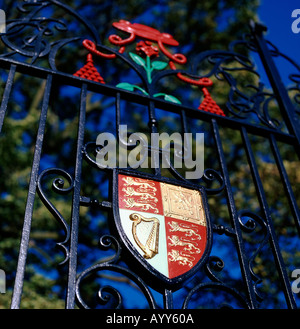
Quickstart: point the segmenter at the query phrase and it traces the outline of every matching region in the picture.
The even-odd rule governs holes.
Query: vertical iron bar
[[[12,309],[16,309],[20,307],[21,298],[23,287],[26,262],[28,250],[31,226],[34,202],[35,198],[37,182],[39,170],[43,142],[49,102],[51,90],[52,82],[52,75],[48,74],[44,94],[41,112],[34,153],[29,185],[28,193],[25,211],[23,227],[20,248],[17,268],[11,307]]]
[[[255,296],[255,292],[249,268],[249,262],[245,254],[242,235],[241,231],[234,199],[231,185],[228,171],[221,140],[218,125],[215,119],[212,119],[212,123],[214,135],[214,138],[216,143],[218,154],[225,185],[230,215],[232,219],[233,224],[236,234],[237,244],[238,248],[237,249],[240,262],[241,266],[241,270],[247,289],[251,308],[257,308],[257,301]]]
[[[10,69],[7,80],[1,104],[0,111],[0,132],[2,131],[3,121],[4,123],[4,118],[6,113],[8,102],[10,95],[13,83],[16,70],[16,65],[12,64],[11,63]]]
[[[181,133],[183,137],[182,140],[183,144],[182,155],[182,160],[185,164],[185,157],[187,158],[192,157],[192,144],[189,142],[191,142],[189,138],[186,134],[188,134],[188,127],[186,115],[184,110],[182,110],[180,111],[181,117],[181,127],[182,125]]]
[[[295,219],[296,227],[297,225],[298,232],[300,235],[300,211],[295,197],[284,165],[278,148],[275,136],[272,133],[270,136],[270,140],[271,148],[273,152],[278,169],[287,195],[293,215]]]
[[[188,151],[189,156],[191,156],[192,150],[192,146],[188,137],[186,139],[185,134],[188,133],[188,127],[186,115],[184,110],[181,110],[181,120],[182,130],[181,128],[183,139],[182,137],[183,145],[183,151],[182,149],[183,154],[182,156],[184,162],[185,150],[189,150]]]
[[[150,101],[148,106],[149,120],[149,126],[151,131],[151,135],[157,133],[157,124],[158,124],[157,120],[155,116],[155,105],[153,101]],[[154,171],[155,169],[155,175],[159,177],[161,176],[160,160],[160,156],[158,153],[158,164],[156,161],[154,165],[155,166]],[[154,157],[155,161],[157,159],[156,154]],[[154,151],[154,153],[155,153],[160,151]],[[151,151],[152,153],[152,148]],[[151,144],[152,146],[152,143]],[[152,157],[152,154],[151,155]],[[152,162],[152,159],[151,160]]]
[[[300,147],[300,125],[299,120],[297,114],[281,78],[277,68],[274,62],[271,54],[267,46],[267,44],[263,36],[263,31],[266,31],[266,27],[262,25],[257,23],[251,22],[251,28],[254,39],[256,42],[259,55],[263,64],[272,87],[280,108],[283,117],[290,132],[297,138],[298,144]]]
[[[78,239],[79,221],[80,199],[81,180],[82,162],[82,152],[84,139],[84,135],[86,114],[86,107],[87,85],[83,82],[81,89],[80,108],[78,126],[77,147],[75,168],[74,187],[72,204],[71,223],[70,250],[69,264],[68,283],[67,289],[66,308],[69,309],[73,309],[75,302],[75,289],[77,269],[77,253]]]
[[[119,132],[120,120],[121,120],[120,117],[120,104],[121,96],[119,92],[116,95],[116,118],[115,116],[116,124],[116,137],[119,138],[119,134],[120,130]]]
[[[181,116],[182,132],[183,134],[188,132],[187,125],[187,121],[186,117],[185,112],[184,110],[181,110]]]
[[[164,305],[164,309],[172,309],[174,308],[173,303],[173,298],[172,291],[171,291],[167,289],[166,290],[165,288],[163,297]]]
[[[284,288],[284,292],[286,299],[288,307],[293,308],[297,308],[297,306],[294,298],[284,262],[281,253],[280,249],[271,217],[265,194],[256,163],[255,159],[247,132],[246,128],[242,126],[241,131],[243,140],[250,168],[255,186],[258,197],[259,202],[264,215],[270,236],[270,243],[280,276]]]

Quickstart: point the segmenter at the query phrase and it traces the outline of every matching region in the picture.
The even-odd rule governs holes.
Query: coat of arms
[[[119,206],[115,208],[115,215],[120,236],[125,244],[141,263],[155,275],[164,281],[170,283],[176,283],[187,277],[195,271],[208,253],[210,244],[210,227],[207,218],[207,212],[204,202],[202,190],[172,184],[172,183],[128,175],[117,174],[118,192],[114,194]]]

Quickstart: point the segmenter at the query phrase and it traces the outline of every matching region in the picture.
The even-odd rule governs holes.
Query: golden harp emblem
[[[159,234],[159,221],[156,217],[147,218],[137,213],[133,213],[128,217],[133,221],[132,228],[132,233],[135,241],[144,253],[143,257],[147,259],[153,258],[158,252]],[[140,235],[144,238],[142,243],[142,238],[138,236]],[[138,226],[140,226],[139,234],[138,233]],[[147,223],[149,225],[143,225]]]

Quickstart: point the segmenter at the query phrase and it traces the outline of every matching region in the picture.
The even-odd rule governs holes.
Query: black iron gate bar
[[[214,135],[215,140],[217,148],[219,160],[221,166],[222,174],[224,178],[224,183],[226,187],[226,195],[228,202],[230,215],[233,223],[233,228],[236,235],[237,243],[237,248],[239,259],[241,263],[242,274],[245,281],[249,298],[250,308],[256,308],[257,304],[254,287],[252,281],[251,274],[248,266],[247,265],[247,259],[245,256],[245,252],[243,244],[242,233],[238,228],[240,224],[236,207],[231,186],[225,158],[219,131],[218,125],[215,119],[212,119],[212,123]]]
[[[264,215],[268,229],[269,238],[271,247],[276,261],[279,267],[280,271],[280,277],[284,285],[285,289],[284,290],[288,305],[296,307],[296,304],[294,298],[288,278],[286,270],[276,237],[275,238],[275,233],[268,204],[267,203],[265,194],[256,163],[249,139],[246,129],[242,126],[242,135],[249,163],[256,189],[259,200],[260,205]]]
[[[74,185],[74,189],[72,207],[72,212],[71,216],[72,220],[70,243],[69,265],[69,269],[68,284],[67,293],[66,308],[74,308],[75,296],[75,286],[77,271],[77,258],[78,236],[79,219],[80,197],[81,175],[82,159],[83,155],[82,150],[83,148],[84,136],[85,121],[86,105],[87,87],[86,82],[82,84],[81,92],[80,107],[78,129],[77,143],[76,158],[75,168]]]
[[[242,273],[247,291],[247,297],[243,300],[247,308],[258,308],[259,294],[256,288],[256,279],[250,264],[251,259],[246,255],[242,235],[240,218],[244,212],[237,211],[219,131],[219,127],[227,127],[240,131],[262,211],[264,215],[264,220],[258,217],[254,218],[262,222],[268,232],[264,243],[270,243],[281,281],[287,304],[290,309],[297,307],[291,288],[285,265],[282,257],[263,187],[250,143],[248,133],[268,138],[290,205],[297,229],[300,230],[300,212],[286,171],[277,145],[278,141],[293,145],[299,157],[300,127],[297,115],[272,59],[272,55],[262,35],[262,26],[252,24],[252,35],[261,59],[265,67],[289,133],[285,133],[267,126],[257,125],[232,117],[224,117],[185,106],[168,102],[155,98],[87,80],[57,71],[38,67],[34,65],[23,63],[4,57],[0,58],[0,66],[9,71],[0,109],[0,130],[1,130],[13,86],[13,80],[16,72],[26,74],[47,80],[41,109],[39,125],[36,139],[22,233],[19,256],[11,307],[19,309],[21,300],[29,241],[34,201],[37,190],[45,127],[52,86],[55,82],[81,88],[75,171],[74,177],[71,185],[73,193],[71,223],[69,230],[70,236],[70,246],[66,258],[68,262],[68,282],[66,304],[66,308],[75,308],[76,290],[78,299],[77,279],[77,256],[79,221],[79,210],[81,205],[89,205],[89,199],[80,195],[82,162],[85,155],[84,151],[84,135],[87,91],[91,91],[113,97],[116,101],[116,135],[118,135],[118,129],[120,121],[120,103],[121,99],[133,101],[148,107],[149,126],[152,133],[157,132],[158,121],[155,114],[156,108],[180,114],[182,127],[182,133],[189,132],[186,115],[209,123],[215,140],[221,171],[221,187],[225,190],[230,215],[232,222],[232,227],[225,227],[213,226],[214,231],[232,236],[235,240]],[[165,309],[173,309],[173,290],[165,288],[163,295]],[[144,281],[139,281],[140,286],[144,288],[150,307],[156,307],[155,302],[147,290]],[[235,294],[236,292],[221,282],[213,282],[210,286],[215,286]],[[154,177],[161,177],[160,167],[156,166]],[[188,307],[188,302],[192,292],[190,292],[183,305]],[[205,284],[201,284],[193,288],[193,292],[202,288]],[[111,207],[109,202],[102,202],[103,207]],[[81,306],[85,306],[82,301]]]
[[[15,64],[11,64],[7,80],[3,96],[1,104],[0,113],[0,132],[1,132],[5,115],[12,87],[17,66]]]
[[[15,286],[12,299],[12,308],[18,308],[20,304],[23,286],[25,269],[29,242],[32,218],[34,201],[35,199],[39,169],[42,151],[43,141],[45,132],[45,128],[47,117],[48,107],[50,99],[51,88],[52,84],[52,75],[48,74],[47,79],[46,86],[45,90],[40,117],[39,126],[36,138],[35,148],[32,165],[27,199],[25,211],[23,228],[22,233],[21,242],[15,281]]]

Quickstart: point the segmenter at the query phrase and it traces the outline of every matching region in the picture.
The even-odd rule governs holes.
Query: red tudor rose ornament
[[[149,56],[151,58],[159,56],[159,50],[158,48],[153,46],[152,42],[148,41],[141,41],[137,44],[136,48],[136,52],[141,55]]]
[[[184,64],[188,61],[185,55],[178,53],[173,54],[164,46],[179,46],[178,41],[173,38],[173,36],[167,33],[162,33],[151,27],[137,23],[131,23],[125,20],[120,20],[112,24],[115,28],[124,32],[129,33],[129,37],[124,39],[117,35],[110,35],[108,39],[113,44],[120,47],[118,51],[121,55],[125,52],[126,46],[134,42],[137,37],[145,40],[137,42],[136,49],[137,54],[129,53],[130,56],[137,64],[142,66],[146,70],[148,83],[151,84],[153,80],[151,76],[153,70],[161,70],[169,66],[170,69],[176,71],[177,69],[176,64]],[[177,72],[176,75],[179,79],[191,85],[201,87],[204,95],[204,98],[198,109],[223,116],[225,116],[223,111],[212,98],[206,87],[212,86],[213,82],[209,78],[205,77],[196,78],[190,77],[188,73]],[[96,44],[90,40],[83,40],[84,47],[89,51],[90,55],[88,63],[81,69],[76,72],[75,76],[81,77],[92,80],[96,82],[105,83],[104,80],[94,66],[91,58],[92,54],[98,56],[108,59],[116,59],[116,53],[105,53],[98,50]],[[146,90],[138,86],[124,82],[117,85],[117,87],[133,91],[135,89],[142,91],[145,95],[149,95]],[[156,97],[163,96],[165,100],[181,103],[176,97],[162,93],[158,93],[150,96]],[[152,64],[151,61],[153,58],[158,57],[160,52],[168,58],[168,63],[160,61]],[[139,55],[146,57],[146,61],[139,59]],[[153,43],[157,43],[157,47]]]

